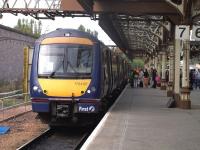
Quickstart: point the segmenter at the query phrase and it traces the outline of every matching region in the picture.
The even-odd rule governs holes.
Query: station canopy
[[[90,17],[95,20],[99,20],[99,24],[102,28],[110,37],[124,53],[132,59],[133,58],[138,57],[146,59],[151,58],[158,55],[160,51],[169,51],[167,45],[173,44],[175,31],[175,25],[184,24],[200,24],[199,20],[200,12],[200,0],[44,0],[0,0],[0,13],[11,13],[15,15],[19,13],[26,15],[29,15],[37,19],[53,19],[58,16],[63,17]],[[191,42],[193,43],[192,54],[196,54],[198,50],[198,43]]]

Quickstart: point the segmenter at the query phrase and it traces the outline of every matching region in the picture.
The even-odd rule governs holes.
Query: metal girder
[[[60,8],[61,0],[1,0],[0,3],[0,7],[1,11],[8,11],[12,9],[18,10],[19,9],[23,10],[21,9],[28,10],[26,9],[34,10],[38,9],[39,10],[47,10],[45,9],[52,10],[59,10]]]
[[[184,15],[184,8],[185,0],[165,0],[166,2],[170,4],[179,11],[180,14],[181,12],[181,15]]]
[[[149,19],[149,15],[146,19],[146,21],[127,21],[129,22],[124,21],[121,23],[128,24],[129,24],[130,29],[132,27],[137,28],[137,30],[142,30],[148,32],[149,35],[150,33],[152,37],[153,35],[156,36],[161,39],[162,36],[160,32],[159,31],[160,24],[157,22],[149,21],[150,17]],[[141,17],[136,17],[139,18]]]
[[[148,28],[144,26],[132,25],[134,26],[129,26],[128,30],[129,29],[130,31],[131,29],[134,30],[139,30],[147,33],[150,37],[154,36],[160,39],[162,39],[162,35],[158,30],[157,28],[156,31],[152,31],[151,28],[151,26],[148,27],[150,28]],[[126,27],[124,26],[125,29],[127,29]]]
[[[144,44],[148,46],[149,48],[150,46],[153,53],[154,49],[155,51],[157,46],[154,44],[153,44],[147,39],[143,37],[142,39],[134,38],[132,40],[131,39],[129,44],[132,45],[130,44],[134,45],[133,44],[137,45],[138,44],[139,45]]]
[[[137,36],[145,36],[150,41],[156,45],[158,45],[159,38],[161,40],[162,39],[161,36],[156,35],[155,33],[151,32],[151,30],[145,29],[138,27],[134,27],[127,29],[130,31],[129,33],[130,35],[131,31],[133,31],[131,32]],[[140,32],[141,31],[143,32]]]
[[[122,27],[121,29],[120,22],[117,20],[111,20],[114,27],[118,34],[120,38],[126,46],[126,49],[129,49],[129,45],[126,37],[125,36],[125,32],[124,34]]]
[[[134,35],[133,33],[132,36],[134,36],[136,37],[132,39],[136,39],[135,38],[137,39],[138,38],[142,39],[141,38],[146,40],[147,42],[148,40],[149,45],[150,45],[155,48],[153,49],[155,49],[157,45],[158,47],[158,42],[156,42],[148,38],[150,37],[143,35],[135,33]],[[130,34],[128,34],[130,35],[132,35]]]
[[[177,2],[180,0],[148,0],[150,1],[144,0],[131,1],[129,0],[90,0],[93,1],[93,13],[107,13],[114,14],[112,13],[118,14],[135,15],[139,16],[144,15],[142,16],[148,15],[157,16],[159,15],[164,16],[168,16],[170,19],[174,24],[178,24],[181,23],[183,14],[184,12],[184,8],[183,10],[185,2],[181,3]],[[62,7],[62,10],[67,10],[70,8],[65,5],[65,7]],[[79,3],[83,6],[81,7],[84,8],[86,6],[81,3]],[[85,9],[86,11],[89,9]],[[188,0],[183,0],[186,1]],[[81,0],[83,1],[85,0]]]
[[[157,45],[150,40],[147,38],[149,37],[141,36],[138,35],[133,37],[129,40],[129,45],[131,45],[131,46],[128,47],[132,47],[132,45],[142,45],[143,44],[147,45],[149,47],[151,47],[151,49],[152,52],[157,49],[155,48],[159,45]],[[143,48],[148,48],[146,47],[145,47]]]
[[[115,31],[117,31],[118,35],[121,35],[121,41],[127,44],[124,45],[129,45],[125,48],[130,52],[137,53],[139,52],[134,50],[137,49],[141,49],[145,50],[142,52],[148,53],[148,55],[153,55],[158,52],[159,48],[160,48],[159,43],[163,43],[164,37],[163,39],[164,33],[164,29],[168,32],[170,32],[171,28],[170,23],[165,21],[165,20],[163,16],[154,16],[150,15],[142,16],[134,16],[122,14],[115,14],[109,15],[108,13],[109,18],[114,26],[115,26]],[[114,28],[110,28],[111,31]]]
[[[129,45],[129,48],[134,50],[135,49],[140,49],[138,48],[146,49],[144,50],[151,52],[149,53],[154,53],[157,49],[159,44],[159,40],[162,40],[163,33],[161,32],[160,28],[164,28],[160,25],[162,23],[152,22],[154,21],[149,21],[150,19],[155,20],[162,19],[162,17],[142,16],[138,17],[128,16],[121,16],[119,15],[117,16],[119,27],[122,31],[126,38]],[[123,19],[120,18],[123,17]],[[127,20],[124,19],[127,18]],[[146,21],[143,20],[146,19]],[[114,18],[113,16],[112,19]],[[142,22],[141,20],[142,17]]]
[[[105,15],[100,15],[99,18],[99,24],[100,26],[109,36],[118,46],[119,48],[124,49],[128,49],[128,45],[124,45],[126,44],[122,41],[124,40],[120,38],[120,36],[116,30],[111,19],[109,19],[109,16]],[[113,30],[110,30],[111,29]]]
[[[92,0],[78,0],[78,1],[87,12],[92,15],[93,13],[93,7],[94,1]]]
[[[200,1],[198,0],[193,0],[192,6],[192,10],[191,14],[193,19],[194,24],[198,24],[199,26],[200,22]]]
[[[0,0],[0,13],[10,13],[14,15],[16,15],[19,13],[27,16],[28,14],[36,19],[50,19],[54,20],[55,17],[90,17],[91,15],[87,13],[82,9],[82,11],[65,11],[61,10],[61,6],[63,2],[66,2],[63,0]],[[73,0],[72,3],[75,3],[75,1]],[[69,1],[71,0],[67,0]]]

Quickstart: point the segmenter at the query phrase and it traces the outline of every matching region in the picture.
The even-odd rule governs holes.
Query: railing
[[[9,96],[7,96],[0,98],[0,121],[2,121],[9,118],[14,117],[20,114],[22,114],[26,112],[31,110],[30,102],[30,98],[28,93],[24,93],[20,94],[17,94]]]
[[[13,95],[22,93],[22,89],[18,90],[15,90],[13,91],[0,93],[0,99],[1,97],[12,96]]]

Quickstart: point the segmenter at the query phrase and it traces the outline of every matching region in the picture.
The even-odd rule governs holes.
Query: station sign
[[[175,39],[184,40],[189,40],[190,38],[190,26],[184,25],[178,25],[180,26],[176,26],[175,37]]]
[[[196,41],[200,41],[200,26],[193,26],[192,31],[192,39],[194,39]]]

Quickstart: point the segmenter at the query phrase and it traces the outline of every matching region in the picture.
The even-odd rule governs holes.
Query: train
[[[35,41],[30,78],[30,94],[33,112],[37,112],[40,117],[51,125],[60,124],[65,125],[75,123],[81,123],[85,121],[87,123],[94,121],[97,116],[106,110],[113,97],[120,93],[127,83],[129,67],[127,60],[118,53],[110,49],[95,37],[88,33],[73,29],[59,29],[43,35]]]

